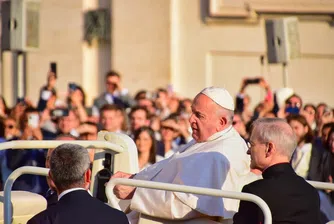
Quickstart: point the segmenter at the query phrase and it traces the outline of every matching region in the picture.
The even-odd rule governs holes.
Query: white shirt
[[[87,191],[91,196],[91,192],[90,191],[83,188],[73,188],[66,190],[61,193],[58,197],[58,201],[65,195],[71,192],[79,190],[83,190]]]
[[[312,144],[310,143],[306,143],[301,147],[297,147],[294,154],[293,155],[292,162],[292,166],[297,174],[302,177],[306,179],[308,174],[310,162],[312,151]]]
[[[148,180],[176,184],[242,192],[240,191],[245,184],[260,178],[250,171],[250,157],[246,153],[248,149],[244,141],[231,125],[229,128],[210,137],[208,141],[197,144],[194,140],[182,147],[173,155],[169,158],[154,164],[136,175],[134,179]],[[152,216],[169,219],[182,219],[199,217],[201,213],[208,216],[224,217],[224,219],[232,219],[239,206],[239,201],[237,200],[184,193],[140,188],[137,188],[131,201],[131,209],[138,212]],[[128,217],[131,223],[136,223],[134,216],[130,213]]]

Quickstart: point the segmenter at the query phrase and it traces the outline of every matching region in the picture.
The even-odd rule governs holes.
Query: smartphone
[[[28,126],[32,128],[37,128],[39,125],[39,115],[37,114],[29,114],[28,117]]]
[[[287,107],[285,110],[286,113],[293,114],[299,114],[300,110],[298,107]]]
[[[69,83],[68,87],[70,91],[75,91],[77,89],[77,85],[74,83]]]
[[[67,109],[55,109],[51,111],[51,116],[54,117],[58,117],[56,118],[67,116],[69,115],[69,110]]]
[[[41,94],[41,98],[46,101],[51,97],[52,93],[51,91],[47,90],[43,90]]]
[[[56,76],[57,78],[57,63],[55,62],[51,62],[50,65],[50,71],[54,73]]]
[[[256,84],[260,83],[260,78],[256,78],[254,79],[248,79],[246,80],[246,84]]]

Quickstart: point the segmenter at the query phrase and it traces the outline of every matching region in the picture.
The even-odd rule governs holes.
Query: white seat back
[[[46,209],[47,205],[47,203],[46,199],[42,196],[34,193],[23,191],[12,191],[11,194],[11,199],[13,211],[12,222],[14,224],[25,223],[35,215],[42,211]],[[4,196],[3,192],[0,192],[0,224],[4,224]]]

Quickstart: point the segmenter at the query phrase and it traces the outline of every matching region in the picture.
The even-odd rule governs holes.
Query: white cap
[[[200,92],[200,93],[205,95],[222,107],[226,109],[234,111],[235,107],[234,106],[234,101],[232,97],[229,93],[225,88],[213,87],[208,87],[204,89]]]

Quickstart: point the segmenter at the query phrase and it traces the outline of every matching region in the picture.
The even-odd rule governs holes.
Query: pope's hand
[[[125,200],[127,199],[131,199],[133,196],[136,189],[137,188],[129,186],[121,185],[116,185],[113,190],[113,192],[117,198]],[[119,171],[118,170],[111,178],[111,179],[116,178],[126,178],[130,179],[133,178],[134,175],[132,174],[126,173]]]

